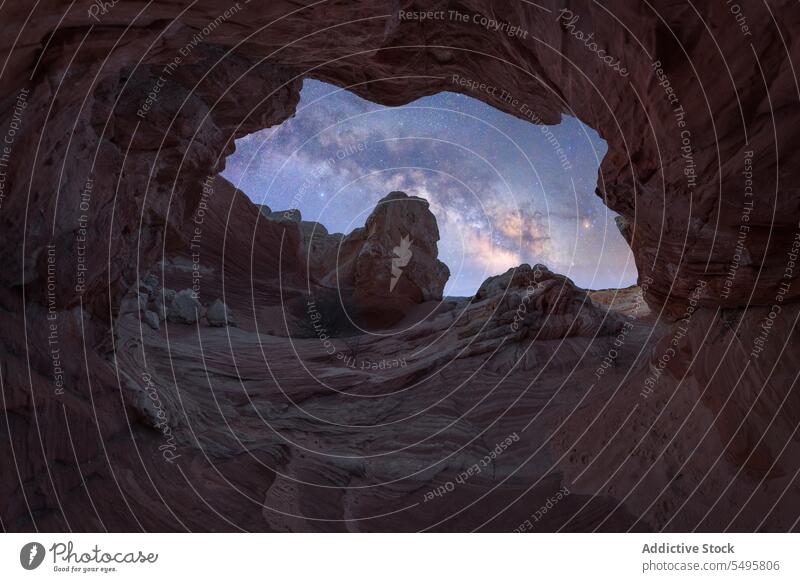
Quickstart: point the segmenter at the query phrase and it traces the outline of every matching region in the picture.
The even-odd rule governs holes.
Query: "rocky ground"
[[[377,332],[331,327],[344,319],[320,312],[341,306],[335,301],[276,319],[277,311],[241,310],[233,315],[239,327],[213,327],[204,318],[179,322],[168,314],[162,329],[144,325],[136,313],[121,314],[116,323],[117,364],[124,378],[123,394],[135,417],[163,434],[143,373],[156,388],[170,430],[156,472],[185,471],[229,493],[220,513],[230,525],[281,531],[485,530],[490,531],[611,531],[724,526],[740,502],[767,504],[774,490],[752,490],[755,475],[768,476],[772,489],[792,482],[760,469],[752,475],[739,475],[720,435],[708,430],[715,423],[701,377],[668,371],[653,384],[647,382],[677,328],[659,322],[642,298],[641,288],[587,292],[541,265],[522,265],[485,281],[474,297],[420,302],[404,319]],[[730,483],[725,496],[715,500],[723,513],[705,515],[710,492]],[[684,464],[701,444],[712,465]],[[691,359],[692,340],[680,340],[684,368]],[[311,296],[318,297],[325,289],[315,280]],[[279,223],[280,228],[304,228],[295,221]],[[173,267],[163,270],[167,279],[180,276]],[[297,252],[308,249],[301,237]]]
[[[474,299],[424,302],[404,320],[378,333],[352,333],[340,338],[322,326],[313,334],[296,320],[278,337],[260,330],[276,322],[253,319],[237,327],[210,327],[200,320],[175,324],[169,314],[162,330],[143,325],[135,313],[122,314],[117,323],[117,361],[126,378],[124,394],[142,418],[155,418],[139,377],[145,371],[157,387],[176,442],[177,464],[203,464],[209,471],[230,459],[246,457],[268,475],[252,500],[243,494],[235,514],[259,506],[260,529],[302,531],[459,530],[472,529],[507,531],[520,527],[542,505],[565,488],[570,493],[535,524],[535,529],[618,529],[633,526],[635,519],[622,510],[602,524],[616,504],[611,497],[584,493],[564,472],[566,454],[558,450],[560,423],[584,403],[587,396],[601,390],[593,376],[618,335],[630,338],[603,372],[603,386],[619,382],[643,345],[654,342],[652,326],[595,302],[565,278],[550,273],[544,266],[523,266],[486,282]],[[236,490],[237,477],[219,474]],[[620,292],[620,299],[638,291]]]
[[[323,2],[301,7],[295,2],[115,2],[99,15],[66,0],[9,1],[0,5],[0,112],[3,149],[0,153],[0,393],[0,528],[11,531],[547,529],[797,530],[800,511],[800,425],[797,262],[798,212],[798,4],[784,0],[763,5],[722,3],[455,0],[430,6],[467,17],[424,23],[399,16],[420,7],[412,0]],[[254,206],[219,175],[236,140],[293,116],[304,76],[330,82],[383,105],[400,105],[440,91],[458,91],[535,124],[554,124],[570,114],[594,129],[609,146],[598,175],[597,193],[616,214],[639,270],[639,288],[585,292],[546,270],[528,291],[535,264],[488,282],[473,300],[439,300],[441,272],[428,242],[426,278],[416,279],[401,242],[365,229],[350,239],[343,287],[348,300],[369,310],[386,299],[394,268],[403,269],[391,318],[375,321],[369,335],[350,328],[330,306],[330,263],[307,260],[304,250],[333,248],[328,233],[314,241],[299,216],[276,217]],[[481,19],[513,25],[525,39],[480,25]],[[611,69],[578,33],[625,68]],[[318,321],[338,323],[323,339],[309,312]],[[376,288],[364,274],[380,262]]]

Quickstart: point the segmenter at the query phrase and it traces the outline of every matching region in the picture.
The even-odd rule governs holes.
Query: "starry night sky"
[[[543,263],[556,272],[566,274],[584,288],[626,287],[636,282],[636,270],[630,250],[614,224],[614,215],[594,193],[599,163],[606,151],[606,144],[594,131],[569,116],[559,125],[548,127],[567,155],[570,167],[566,169],[541,127],[518,119],[470,97],[444,92],[401,107],[386,107],[368,102],[349,92],[318,81],[305,80],[296,116],[279,125],[239,139],[223,175],[256,202],[277,210],[300,208],[304,220],[321,222],[329,231],[347,233],[363,224],[378,200],[395,189],[428,199],[440,229],[439,258],[452,270],[445,295],[471,296],[486,278],[523,263]]]

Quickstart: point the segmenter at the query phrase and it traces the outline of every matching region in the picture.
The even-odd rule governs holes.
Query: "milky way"
[[[625,287],[636,282],[636,270],[630,250],[613,222],[615,216],[595,193],[598,166],[607,148],[596,132],[569,116],[557,126],[538,126],[503,113],[475,99],[453,93],[442,93],[399,107],[386,107],[366,101],[349,92],[318,81],[305,80],[296,115],[280,125],[239,139],[223,174],[258,204],[266,204],[273,210],[300,208],[304,220],[321,222],[330,232],[349,232],[363,224],[377,201],[395,189],[428,199],[440,228],[439,258],[449,266],[452,274],[444,293],[448,295],[472,295],[484,279],[523,263],[543,263],[587,288]]]

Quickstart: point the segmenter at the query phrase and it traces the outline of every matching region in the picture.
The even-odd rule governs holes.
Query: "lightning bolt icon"
[[[413,253],[411,249],[412,241],[409,235],[405,235],[401,240],[399,245],[394,247],[391,268],[390,292],[392,292],[399,279],[403,272],[402,268],[407,266],[412,257]]]

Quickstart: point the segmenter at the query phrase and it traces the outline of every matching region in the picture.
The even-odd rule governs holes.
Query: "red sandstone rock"
[[[313,262],[323,285],[334,287],[342,294],[351,299],[356,312],[354,316],[371,326],[392,324],[404,316],[413,305],[428,301],[441,301],[444,286],[449,276],[449,269],[438,258],[438,226],[426,200],[399,192],[392,192],[379,201],[364,226],[343,237],[339,235],[327,235],[327,231],[314,226],[315,233],[311,240],[312,249],[307,246],[304,254]]]
[[[789,530],[797,522],[798,406],[793,395],[798,350],[793,326],[800,289],[787,257],[798,229],[797,71],[800,8],[793,2],[743,3],[750,30],[746,36],[724,3],[568,2],[569,15],[556,3],[432,2],[430,8],[501,18],[529,33],[521,40],[473,23],[401,21],[397,12],[419,6],[411,1],[322,3],[301,9],[286,1],[243,5],[220,26],[203,32],[231,3],[186,2],[116,3],[97,24],[84,9],[61,0],[4,3],[1,10],[0,133],[13,139],[4,157],[0,230],[3,413],[0,434],[11,435],[0,451],[0,518],[10,531],[487,529],[510,530],[567,480],[573,492],[543,529]],[[306,276],[299,229],[260,219],[257,208],[216,175],[237,137],[281,122],[293,113],[303,75],[343,85],[378,103],[399,104],[440,91],[461,91],[535,123],[556,123],[566,112],[597,130],[609,145],[598,179],[598,194],[621,216],[653,314],[628,335],[614,364],[597,373],[617,337],[584,335],[541,341],[488,341],[489,352],[466,350],[486,319],[474,305],[442,304],[423,325],[385,341],[337,342],[332,357],[317,337],[300,340],[300,352],[284,338],[255,332],[291,325],[304,309],[286,310],[283,299],[302,303]],[[172,290],[191,286],[194,218],[203,218],[200,239],[205,292],[235,309],[241,328],[204,328],[200,339],[189,326],[149,327],[119,307],[144,274],[154,269]],[[647,399],[640,393],[680,328],[660,323],[668,311],[679,318],[700,278],[705,284],[701,311],[678,341],[677,353]],[[450,482],[515,430],[521,439],[487,471],[433,506],[424,494]],[[598,46],[624,63],[626,75],[610,69],[573,32],[594,33]],[[454,74],[502,88],[517,101],[499,100],[452,82]],[[156,427],[146,399],[153,386],[168,417],[169,434]],[[745,212],[745,170],[750,159],[756,186],[752,210]],[[783,310],[765,340],[761,335],[773,303]],[[375,375],[372,362],[406,362]],[[163,75],[168,79],[147,111],[148,97]],[[771,347],[763,357],[750,356],[758,341]],[[749,227],[742,251],[736,252],[742,225]],[[462,324],[464,337],[447,331]]]

